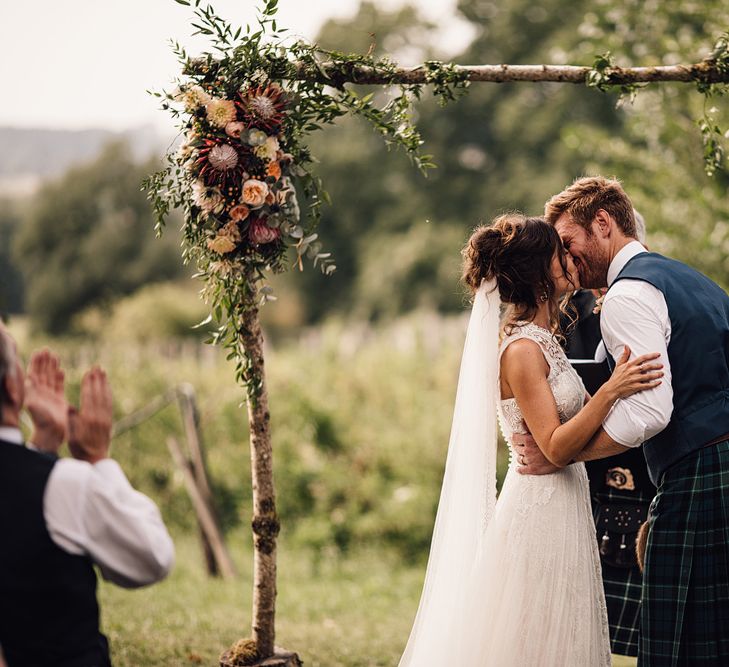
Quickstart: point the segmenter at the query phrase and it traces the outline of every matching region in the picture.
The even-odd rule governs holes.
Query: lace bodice
[[[586,391],[581,379],[569,362],[561,346],[549,331],[533,323],[524,322],[517,325],[511,334],[505,337],[500,346],[500,356],[512,341],[525,338],[535,341],[539,345],[550,368],[548,382],[555,398],[561,424],[574,417],[583,405]],[[513,433],[526,433],[527,429],[520,409],[514,398],[499,400],[499,421],[507,442]]]

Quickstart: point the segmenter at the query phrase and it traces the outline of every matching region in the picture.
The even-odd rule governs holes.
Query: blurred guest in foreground
[[[119,465],[109,457],[112,417],[112,395],[105,372],[97,367],[83,375],[79,410],[69,406],[64,396],[64,377],[57,358],[47,350],[33,355],[26,378],[12,338],[0,324],[0,533],[4,542],[0,554],[0,644],[8,667],[107,667],[111,664],[107,639],[100,633],[94,564],[105,579],[129,588],[155,583],[166,576],[174,561],[174,546],[154,502],[132,488]],[[26,406],[34,426],[31,443],[25,444],[19,427],[21,411]],[[58,451],[67,435],[71,458],[58,458]]]

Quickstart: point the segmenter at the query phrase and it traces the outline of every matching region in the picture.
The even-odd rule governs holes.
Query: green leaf
[[[210,323],[213,319],[212,315],[208,315],[205,319],[200,322],[192,327],[193,329],[197,329],[205,326]]]

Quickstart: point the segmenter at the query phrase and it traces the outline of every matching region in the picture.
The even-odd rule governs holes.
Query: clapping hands
[[[64,393],[64,374],[57,356],[46,349],[32,355],[26,377],[25,404],[33,423],[33,434],[30,440],[38,450],[56,455],[66,437],[71,455],[75,458],[93,463],[108,457],[111,437],[112,419],[112,394],[106,373],[100,367],[94,367],[85,374],[82,380],[79,409],[69,404]]]
[[[111,439],[112,419],[112,394],[106,373],[99,367],[94,367],[86,373],[82,379],[80,401],[80,410],[71,407],[68,414],[69,432],[69,447],[72,457],[94,463],[108,457]]]
[[[38,450],[52,454],[57,453],[66,436],[68,423],[68,405],[64,393],[64,376],[58,357],[45,348],[44,350],[32,354],[26,377],[25,396],[25,406],[30,414],[33,425],[33,432],[31,440]]]

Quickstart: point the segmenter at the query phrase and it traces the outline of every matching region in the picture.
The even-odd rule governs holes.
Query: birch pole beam
[[[317,69],[302,63],[292,63],[292,79],[311,80],[338,85],[349,83],[368,85],[410,84],[414,85],[432,83],[429,77],[430,72],[426,66],[402,67],[390,70],[367,66],[344,67],[322,61]],[[517,65],[499,64],[495,65],[453,65],[453,72],[472,82],[489,82],[496,83],[519,82],[586,84],[590,73],[596,72],[592,67],[569,65]],[[648,67],[614,67],[605,69],[602,74],[607,85],[677,82],[684,83],[729,83],[729,72],[714,60],[706,60],[695,64]],[[188,70],[192,73],[203,73],[208,65],[206,59],[196,58],[188,60]]]

